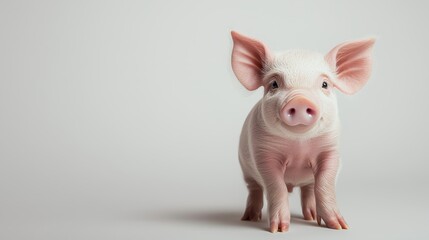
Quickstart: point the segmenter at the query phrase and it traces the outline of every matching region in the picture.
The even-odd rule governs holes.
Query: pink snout
[[[317,121],[319,117],[319,110],[315,104],[311,101],[306,98],[302,97],[296,97],[288,102],[281,110],[281,117],[284,123],[292,127],[302,125],[309,127],[313,125]]]

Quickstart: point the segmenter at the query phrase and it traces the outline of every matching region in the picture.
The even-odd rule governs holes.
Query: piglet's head
[[[290,136],[315,136],[327,131],[335,131],[338,127],[337,102],[333,89],[335,88],[346,94],[353,94],[363,87],[370,77],[371,69],[371,50],[375,40],[369,39],[348,42],[337,45],[326,55],[304,50],[292,50],[281,53],[273,54],[264,43],[235,32],[231,32],[234,44],[232,54],[232,68],[236,76],[243,86],[250,91],[257,89],[262,86],[264,87],[264,96],[261,102],[261,115],[265,126],[274,133],[286,133]]]

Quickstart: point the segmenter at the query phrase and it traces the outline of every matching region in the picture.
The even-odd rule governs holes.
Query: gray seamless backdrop
[[[428,168],[429,39],[427,1],[118,1],[4,1],[0,1],[0,239],[298,239],[423,239],[429,237],[427,172]],[[378,38],[374,51],[374,68],[372,77],[363,90],[354,96],[338,95],[342,124],[341,147],[343,167],[337,186],[339,207],[352,229],[346,231],[330,230],[302,220],[298,189],[291,196],[292,225],[289,232],[274,234],[268,233],[265,209],[261,223],[247,223],[239,221],[247,195],[237,158],[238,138],[242,124],[248,112],[262,95],[262,91],[248,92],[238,83],[230,67],[231,29],[264,41],[274,51],[301,48],[326,52],[340,42],[371,36]]]

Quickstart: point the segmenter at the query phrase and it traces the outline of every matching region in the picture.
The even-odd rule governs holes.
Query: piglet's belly
[[[293,167],[295,168],[289,168],[285,171],[284,176],[285,183],[294,186],[302,186],[313,183],[314,181],[314,177],[313,172],[311,168]]]

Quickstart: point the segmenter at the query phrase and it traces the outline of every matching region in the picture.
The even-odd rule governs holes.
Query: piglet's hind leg
[[[248,178],[245,179],[248,189],[249,192],[247,200],[246,208],[241,220],[246,221],[258,221],[260,220],[262,216],[261,211],[263,207],[263,189],[254,179]]]
[[[301,189],[301,203],[303,215],[305,220],[315,220],[317,219],[316,210],[316,204],[314,190],[314,184],[308,184],[310,185],[303,186],[299,189]]]

